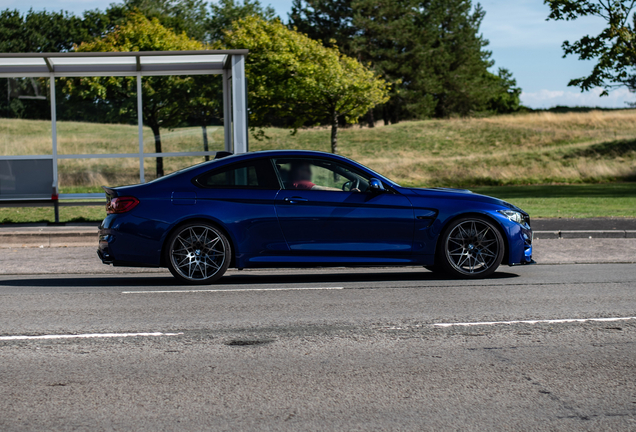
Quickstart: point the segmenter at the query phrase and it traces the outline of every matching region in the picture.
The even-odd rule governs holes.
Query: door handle
[[[296,196],[292,197],[285,197],[284,200],[286,202],[293,204],[301,202],[307,202],[308,200],[301,197],[297,197]]]

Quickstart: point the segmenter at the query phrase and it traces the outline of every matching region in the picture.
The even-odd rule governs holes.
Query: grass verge
[[[476,187],[471,189],[475,192],[500,198],[518,206],[528,212],[532,218],[579,218],[602,217],[636,217],[636,183],[610,183],[606,184],[530,186]]]

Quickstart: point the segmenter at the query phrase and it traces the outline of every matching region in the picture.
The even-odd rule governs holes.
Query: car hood
[[[463,199],[471,201],[475,201],[489,203],[497,205],[520,212],[523,214],[527,214],[525,211],[514,205],[500,199],[488,196],[474,193],[472,191],[464,189],[446,188],[439,187],[437,188],[409,188],[412,192],[418,195],[425,196],[437,195],[439,197],[443,197],[453,199]]]

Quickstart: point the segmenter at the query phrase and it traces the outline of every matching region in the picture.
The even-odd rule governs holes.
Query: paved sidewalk
[[[79,223],[73,224],[52,226],[44,224],[0,225],[0,249],[24,247],[38,248],[94,246],[97,244],[97,223]],[[602,238],[631,239],[636,238],[636,219],[620,218],[592,218],[588,219],[533,219],[532,224],[536,239],[588,239]]]

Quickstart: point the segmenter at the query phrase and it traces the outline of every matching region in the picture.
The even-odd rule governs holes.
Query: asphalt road
[[[636,318],[636,267],[632,264],[569,264],[503,268],[493,279],[469,282],[440,278],[422,269],[349,269],[230,272],[218,285],[194,288],[178,286],[167,273],[0,275],[0,430],[546,430],[636,430],[636,319],[566,322],[562,319]],[[41,250],[31,250],[35,271]],[[547,320],[534,323],[508,321]],[[27,336],[51,337],[31,340]],[[15,262],[3,255],[3,262]]]

